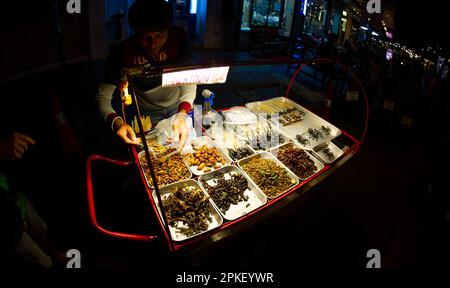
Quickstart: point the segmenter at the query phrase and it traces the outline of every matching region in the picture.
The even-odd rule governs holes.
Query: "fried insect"
[[[301,179],[305,179],[309,177],[315,173],[318,169],[314,162],[308,154],[302,149],[300,149],[291,143],[281,147],[278,150],[277,158],[284,164]]]
[[[212,219],[210,212],[209,199],[199,188],[192,186],[186,186],[182,188],[177,188],[162,201],[165,208],[167,219],[170,225],[178,230],[183,234],[189,237],[200,233],[207,230]],[[183,227],[179,227],[179,224],[183,224],[187,226],[187,228]]]
[[[326,147],[322,149],[322,151],[326,156],[329,161],[333,161],[335,158],[334,154],[331,151],[329,147]]]
[[[151,155],[157,182],[159,186],[167,185],[190,177],[190,173],[188,168],[185,163],[181,155],[177,154],[167,158],[163,156],[173,152],[173,151],[177,149],[173,147],[169,148],[162,148],[158,147],[160,153],[155,154]],[[142,166],[148,182],[150,186],[154,186],[150,173],[150,169],[148,165],[147,160],[145,156],[140,156],[140,162]]]
[[[251,160],[247,163],[242,166],[243,169],[261,189],[267,196],[273,198],[283,193],[289,189],[296,181],[288,175],[287,170],[279,166],[273,161],[269,159],[256,158]]]
[[[256,130],[254,129],[248,129],[244,134],[246,138],[245,143],[249,145],[256,150],[262,150],[271,148],[285,143],[285,138],[276,130],[270,125],[263,127],[257,126]]]
[[[295,136],[297,137],[296,138],[298,142],[304,146],[310,145],[311,144],[309,140],[305,137],[299,134]]]
[[[214,179],[216,186],[210,186],[207,182],[203,180],[202,183],[214,202],[221,211],[222,213],[226,213],[229,209],[231,205],[237,205],[239,202],[248,200],[248,196],[244,195],[245,191],[248,189],[248,185],[247,181],[243,175],[236,174],[231,176],[232,179],[226,180],[223,173],[218,178]]]
[[[231,158],[234,160],[239,160],[246,157],[253,155],[254,153],[249,147],[243,146],[245,147],[241,147],[233,149],[229,148],[227,149]]]
[[[193,153],[189,153],[184,156],[187,162],[192,166],[197,166],[198,171],[208,172],[212,170],[212,168],[216,169],[221,167],[225,165],[225,161],[218,150],[214,147],[211,148],[204,145],[200,147],[196,147],[192,145],[194,151]]]
[[[312,139],[316,141],[323,138],[323,137],[322,133],[318,130],[317,129],[309,128],[308,131],[307,131],[310,136],[310,139]]]
[[[303,120],[306,114],[304,111],[282,101],[274,100],[276,101],[271,101],[267,103],[263,103],[257,108],[258,113],[262,113],[266,114],[268,118],[273,116],[278,115],[279,122],[284,126],[292,124]]]
[[[330,135],[331,131],[331,129],[327,126],[321,125],[321,127],[320,131],[326,136]]]

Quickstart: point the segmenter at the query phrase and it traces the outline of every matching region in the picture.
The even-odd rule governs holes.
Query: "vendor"
[[[191,50],[187,34],[182,28],[171,26],[172,9],[168,3],[163,0],[136,0],[130,8],[128,15],[129,23],[135,34],[120,43],[111,51],[108,59],[105,73],[96,98],[97,105],[108,126],[127,144],[139,144],[134,129],[123,120],[112,107],[112,103],[114,92],[123,83],[125,74],[132,75],[128,80],[136,93],[142,118],[150,120],[153,127],[161,120],[172,117],[173,140],[183,147],[188,134],[186,119],[187,113],[191,110],[196,94],[196,85],[187,85],[176,87],[161,87],[161,66],[185,63],[190,58]],[[142,73],[130,73],[130,71],[145,71]]]

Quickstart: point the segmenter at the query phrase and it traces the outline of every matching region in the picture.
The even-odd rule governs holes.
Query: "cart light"
[[[228,65],[223,67],[218,67],[199,69],[180,71],[174,72],[164,73],[162,77],[162,87],[178,86],[188,84],[208,84],[225,83],[227,79],[228,72],[230,67]]]

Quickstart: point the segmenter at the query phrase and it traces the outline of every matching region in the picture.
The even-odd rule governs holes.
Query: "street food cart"
[[[317,59],[307,62],[299,62],[298,69],[290,79],[285,94],[269,99],[249,102],[242,106],[223,109],[215,113],[216,120],[206,123],[194,113],[192,121],[197,128],[181,151],[177,150],[165,141],[168,134],[160,131],[141,134],[143,145],[130,147],[130,161],[122,161],[92,154],[87,161],[87,187],[90,218],[97,230],[111,237],[142,241],[164,240],[170,251],[196,249],[236,234],[263,220],[290,203],[296,201],[348,161],[359,149],[364,139],[365,133],[358,139],[289,98],[291,88],[303,66],[332,62],[326,59]],[[154,235],[141,235],[112,231],[101,226],[98,221],[94,194],[92,165],[96,161],[124,167],[136,166],[147,195],[149,206],[160,228]],[[367,129],[368,113],[367,97],[360,82],[355,77],[365,101],[365,126]],[[184,71],[193,67],[179,67],[165,70],[165,73]],[[234,65],[256,65],[251,62]],[[215,62],[214,67],[224,67]]]

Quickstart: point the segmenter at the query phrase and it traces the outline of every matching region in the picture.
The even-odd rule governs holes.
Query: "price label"
[[[355,102],[359,101],[359,92],[357,91],[347,91],[346,96],[346,101],[349,102]]]

